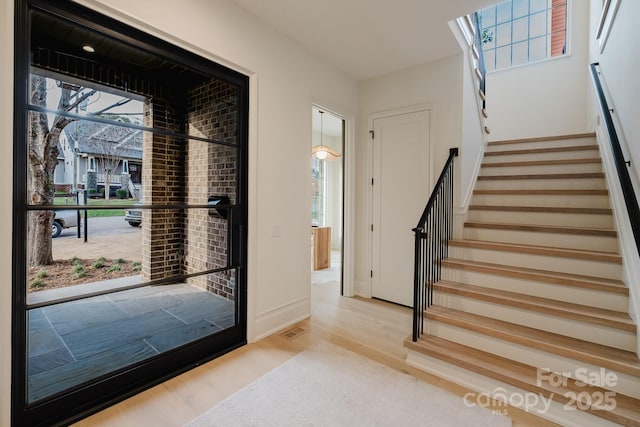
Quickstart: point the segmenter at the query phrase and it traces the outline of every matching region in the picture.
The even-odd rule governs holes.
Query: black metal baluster
[[[420,335],[424,333],[424,318],[426,309],[433,304],[433,292],[434,284],[441,279],[442,262],[448,255],[448,243],[453,235],[453,184],[454,180],[453,171],[454,159],[458,154],[458,149],[450,149],[450,155],[433,191],[417,226],[413,230],[415,234],[414,249],[414,299],[413,322],[413,340],[417,341]]]

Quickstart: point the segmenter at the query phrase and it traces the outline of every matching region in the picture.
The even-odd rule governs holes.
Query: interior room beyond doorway
[[[342,275],[343,219],[344,120],[315,105],[312,111],[311,167],[311,284],[316,285],[333,282],[341,289]]]

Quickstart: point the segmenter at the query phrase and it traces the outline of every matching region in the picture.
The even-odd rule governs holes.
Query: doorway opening
[[[343,290],[344,191],[344,156],[345,122],[342,118],[335,115],[318,106],[312,106],[311,203],[311,285],[334,287],[342,296]]]

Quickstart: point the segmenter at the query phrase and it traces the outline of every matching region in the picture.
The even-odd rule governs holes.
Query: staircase
[[[618,242],[597,143],[593,134],[494,142],[488,144],[461,239],[449,241],[449,257],[442,261],[442,279],[434,284],[434,305],[425,310],[424,333],[416,342],[407,339],[408,364],[477,391],[475,397],[490,396],[563,425],[587,426],[620,425],[640,426],[640,361],[637,356],[637,327],[628,314],[630,293],[622,278],[622,260],[618,253]]]

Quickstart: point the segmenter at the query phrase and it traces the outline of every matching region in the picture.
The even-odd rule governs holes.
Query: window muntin
[[[501,69],[562,55],[566,53],[567,0],[510,0],[484,9],[479,12],[479,16],[485,62],[487,70]]]

